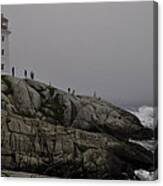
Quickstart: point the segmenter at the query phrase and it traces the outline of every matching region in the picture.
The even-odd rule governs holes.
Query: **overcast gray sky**
[[[37,79],[48,83],[50,81],[55,86],[67,90],[68,87],[76,89],[77,93],[91,95],[96,89],[97,95],[119,105],[135,105],[152,104],[153,98],[153,24],[152,20],[153,18],[153,2],[134,2],[116,3],[76,4],[20,5],[8,5],[2,6],[2,11],[9,20],[9,26],[12,33],[10,36],[10,64],[16,66],[19,75],[23,73],[24,68],[35,71]]]

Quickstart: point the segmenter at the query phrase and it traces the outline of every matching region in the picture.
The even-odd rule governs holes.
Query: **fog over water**
[[[19,77],[23,74],[23,69],[34,70],[37,79],[49,83],[49,81],[55,86],[65,90],[69,87],[76,90],[78,94],[93,95],[94,90],[100,96],[118,105],[134,105],[132,106],[151,105],[153,102],[153,21],[152,23],[153,16],[152,11],[153,9],[152,2],[100,3],[88,4],[60,4],[38,5],[7,5],[2,6],[2,11],[9,20],[9,27],[11,31],[10,40],[10,61],[11,65],[15,66]]]

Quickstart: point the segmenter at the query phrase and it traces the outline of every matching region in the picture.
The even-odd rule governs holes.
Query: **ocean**
[[[138,108],[133,107],[125,109],[128,111],[138,117],[143,126],[149,128],[153,130],[157,127],[157,112],[158,112],[157,108],[156,108],[149,106],[144,105]],[[148,181],[149,180],[153,180],[157,179],[158,175],[158,171],[157,170],[153,171],[150,172],[146,170],[141,169],[139,170],[135,170],[135,174],[140,180],[144,180]],[[158,143],[157,139],[145,140],[141,141],[131,140],[131,139],[128,141],[136,143],[142,146],[148,150],[150,150],[153,154],[158,145]]]

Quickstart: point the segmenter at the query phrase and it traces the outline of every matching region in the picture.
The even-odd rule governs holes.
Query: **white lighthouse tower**
[[[5,18],[3,14],[1,14],[1,70],[2,74],[9,74],[10,72],[9,54],[9,34],[11,33],[8,29],[8,19],[6,17]]]

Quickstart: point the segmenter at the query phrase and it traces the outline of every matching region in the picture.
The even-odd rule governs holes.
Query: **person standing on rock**
[[[72,91],[72,96],[75,96],[75,90]]]
[[[15,74],[15,67],[12,67],[12,75],[14,78]]]
[[[24,70],[24,77],[27,78],[27,70]]]
[[[33,81],[34,79],[34,73],[35,72],[31,71],[30,76]]]
[[[70,94],[71,90],[72,89],[68,88],[68,94]]]
[[[96,95],[96,91],[94,91],[93,96],[94,98],[98,97]]]

